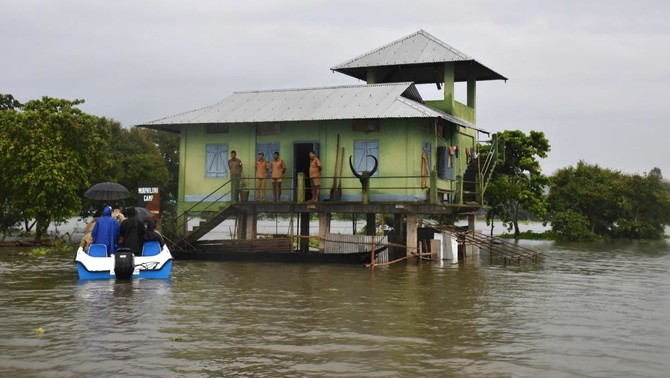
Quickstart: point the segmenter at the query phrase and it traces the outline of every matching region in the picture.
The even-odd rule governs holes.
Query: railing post
[[[475,188],[476,194],[475,192],[475,197],[478,203],[483,205],[484,202],[483,197],[483,176],[480,171],[475,177],[476,177]]]
[[[238,201],[239,192],[240,176],[236,175],[231,175],[231,203],[234,203]]]
[[[433,169],[430,173],[429,199],[429,203],[432,204],[437,204],[438,200],[437,189],[437,171]]]
[[[457,175],[456,178],[456,185],[457,189],[456,194],[456,203],[459,204],[463,204],[463,176],[461,175]]]
[[[297,188],[296,199],[298,203],[301,203],[305,201],[305,176],[304,172],[299,172],[297,178]]]

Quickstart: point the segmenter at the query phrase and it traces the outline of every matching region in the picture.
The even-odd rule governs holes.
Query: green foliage
[[[11,95],[9,94],[0,94],[0,111],[7,110],[16,110],[21,108],[22,104]]]
[[[163,187],[167,186],[170,176],[165,163],[158,149],[139,129],[135,128],[128,130],[120,127],[119,123],[114,123],[112,129],[114,142],[113,165],[117,171],[116,173],[117,181],[128,188],[136,188],[149,185],[154,186]],[[128,201],[136,202],[136,191],[130,191],[135,196]]]
[[[27,230],[33,219],[36,224],[35,240],[39,241],[51,222],[64,221],[84,209],[101,204],[90,200],[82,203],[83,194],[94,182],[113,181],[123,184],[136,196],[138,186],[150,185],[165,188],[175,188],[161,199],[165,201],[176,196],[179,142],[178,136],[167,137],[137,129],[125,129],[116,121],[87,114],[77,108],[84,100],[68,100],[46,97],[21,104],[10,95],[0,95],[0,205],[0,225],[3,231],[23,220]],[[174,172],[169,171],[164,157],[169,157],[169,163]],[[165,142],[164,151],[159,150],[161,142]],[[136,198],[130,198],[127,202],[136,203]]]
[[[161,199],[166,205],[168,201],[174,201],[177,197],[178,192],[179,166],[180,134],[176,133],[160,132],[155,130],[145,129],[138,129],[139,133],[143,138],[156,146],[166,166],[169,177],[167,184],[161,190]]]
[[[30,250],[31,255],[36,256],[43,256],[47,255],[50,251],[49,248],[45,247],[38,247]]]
[[[75,106],[82,104],[82,100],[67,100],[44,97],[42,99],[29,101],[19,111],[12,109],[0,111],[0,164],[0,169],[3,178],[0,192],[11,205],[22,212],[25,219],[35,219],[37,223],[35,239],[39,240],[51,221],[61,221],[73,215],[81,206],[79,191],[90,184],[88,179],[96,168],[97,159],[104,160],[109,136],[96,117],[84,113]]]
[[[598,237],[590,228],[588,219],[583,215],[569,208],[568,210],[555,213],[552,220],[552,230],[554,231],[557,240],[568,241],[594,241],[598,239]]]
[[[526,240],[557,240],[557,235],[552,231],[536,232],[529,230],[520,233],[518,238]],[[511,239],[515,238],[515,234],[502,234],[497,236],[500,238],[507,239]]]
[[[550,147],[549,143],[542,132],[531,131],[528,136],[520,130],[514,131],[505,131],[498,136],[504,140],[505,146],[505,162],[495,167],[491,181],[485,192],[484,200],[489,209],[487,213],[487,223],[498,217],[510,230],[514,230],[515,239],[519,237],[520,233],[518,222],[523,208],[539,219],[544,219],[548,211],[548,205],[544,191],[549,182],[548,178],[542,174],[538,159],[547,157]]]
[[[614,239],[618,238],[641,239],[659,239],[664,237],[664,226],[670,223],[670,192],[658,168],[653,169],[649,175],[627,175],[617,171],[603,168],[580,161],[576,167],[567,167],[556,172],[552,178],[552,184],[548,198],[553,212],[552,227],[564,240],[579,241],[587,241],[596,238]]]

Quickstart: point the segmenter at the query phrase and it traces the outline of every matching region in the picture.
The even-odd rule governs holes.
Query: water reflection
[[[370,270],[355,266],[194,262],[176,262],[171,280],[78,281],[70,256],[48,256],[41,258],[0,252],[0,373],[4,376],[224,376],[477,376],[662,376],[670,366],[667,358],[670,336],[666,326],[670,303],[670,250],[667,243],[605,243],[585,245],[526,242],[547,255],[541,264],[502,267],[486,260],[444,267],[436,264],[398,265]],[[48,330],[43,336],[33,333],[38,326]]]

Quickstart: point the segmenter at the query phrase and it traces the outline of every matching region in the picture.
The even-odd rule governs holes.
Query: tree
[[[510,230],[514,229],[514,238],[518,239],[520,232],[518,223],[521,212],[523,208],[536,217],[542,219],[546,216],[548,208],[545,193],[545,189],[549,183],[548,179],[541,171],[539,158],[546,158],[550,149],[550,145],[543,132],[532,131],[527,135],[520,130],[514,131],[505,131],[498,136],[505,142],[505,160],[503,164],[496,166],[484,197],[485,204],[489,206],[487,213],[487,223],[492,224],[494,218],[498,217]]]
[[[161,201],[167,201],[176,199],[178,194],[179,166],[180,136],[176,133],[160,132],[156,130],[146,129],[138,129],[140,135],[145,139],[151,142],[156,146],[166,165],[169,176],[168,184],[162,190]]]
[[[664,226],[670,223],[670,191],[663,181],[660,169],[652,169],[648,175],[627,175],[615,170],[603,168],[580,161],[576,167],[567,167],[556,172],[552,178],[552,184],[548,198],[552,208],[552,228],[563,240],[586,241],[598,238],[661,239],[664,235]],[[586,223],[586,229],[571,223]]]
[[[8,183],[7,176],[0,174],[1,179],[0,182],[0,228],[3,234],[2,240],[5,237],[9,228],[21,221],[21,212],[15,208],[9,199],[12,195]],[[2,132],[4,124],[11,122],[16,113],[23,105],[10,94],[0,94],[0,138],[6,137]]]
[[[116,181],[130,189],[133,196],[129,201],[137,201],[137,193],[131,189],[148,185],[164,188],[168,185],[170,177],[164,160],[157,146],[138,128],[128,129],[124,128],[116,121],[108,121],[114,142],[114,147],[112,153],[112,169],[107,173],[108,177],[114,177]]]
[[[90,184],[89,179],[99,166],[108,160],[110,134],[104,123],[97,117],[86,114],[75,106],[83,104],[83,100],[68,100],[43,97],[42,99],[29,101],[19,109],[3,109],[0,113],[0,168],[3,184],[1,190],[12,207],[20,210],[25,219],[34,219],[37,223],[35,240],[39,241],[49,225],[53,221],[63,221],[71,216],[81,208],[80,193]]]
[[[665,225],[670,224],[670,192],[663,181],[660,169],[655,168],[647,175],[627,175],[623,177],[623,192],[622,215],[617,219],[614,236],[618,238],[641,239],[663,239],[665,232]]]

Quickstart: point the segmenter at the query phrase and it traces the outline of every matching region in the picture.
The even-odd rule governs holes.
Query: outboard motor
[[[134,260],[134,256],[129,248],[119,248],[115,253],[115,260],[114,271],[117,279],[131,279],[133,272],[135,268]]]

